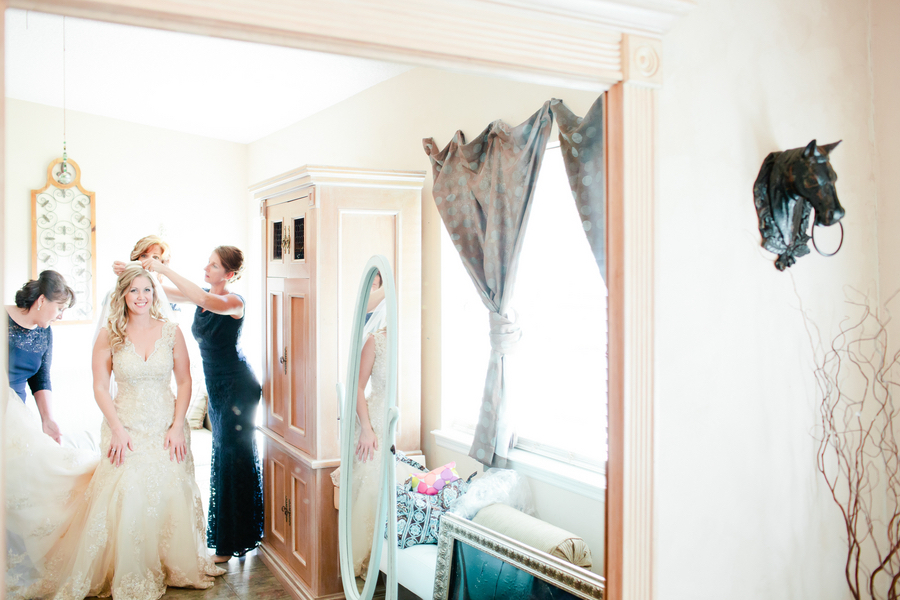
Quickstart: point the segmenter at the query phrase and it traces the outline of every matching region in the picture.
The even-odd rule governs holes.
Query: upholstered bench
[[[591,567],[591,551],[582,538],[503,504],[492,504],[480,510],[472,521],[488,531],[516,540],[527,546],[586,569]],[[439,545],[424,544],[397,550],[397,583],[424,600],[429,600],[434,597]],[[387,550],[385,546],[381,556],[380,570],[387,572]]]

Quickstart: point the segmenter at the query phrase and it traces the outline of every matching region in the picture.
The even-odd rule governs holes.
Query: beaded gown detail
[[[213,432],[213,442],[210,481],[210,500],[207,539],[207,545],[220,556],[239,556],[257,547],[263,537],[264,515],[261,466],[255,440],[255,416],[262,389],[239,347],[243,320],[202,310],[198,307],[194,317],[192,333],[200,348],[209,400],[208,410]]]
[[[166,322],[150,356],[145,360],[137,354],[130,341],[113,353],[113,369],[118,386],[114,402],[117,414],[130,437],[134,451],[126,450],[123,464],[118,467],[88,451],[62,448],[41,432],[40,426],[20,402],[8,402],[4,461],[8,473],[7,508],[7,598],[44,598],[80,600],[89,596],[136,600],[156,600],[164,594],[167,586],[206,588],[214,586],[213,576],[225,572],[214,565],[206,550],[204,514],[190,447],[190,431],[185,424],[186,459],[180,463],[170,460],[170,451],[164,448],[165,437],[174,420],[175,399],[170,386],[174,363],[175,324]],[[101,452],[104,457],[111,443],[111,431],[105,419],[101,427]]]

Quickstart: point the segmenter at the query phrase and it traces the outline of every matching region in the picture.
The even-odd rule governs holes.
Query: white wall
[[[872,0],[873,107],[874,111],[873,128],[877,159],[875,167],[878,203],[878,228],[881,299],[885,302],[900,289],[900,236],[897,232],[897,226],[900,221],[900,169],[896,168],[900,160],[900,110],[900,70],[897,65],[897,58],[900,54],[900,4],[894,0]],[[900,319],[892,323],[889,333],[894,341],[900,340]],[[900,314],[900,300],[895,300],[887,307],[896,314]]]
[[[656,459],[655,468],[656,597],[662,600],[696,598],[849,598],[843,574],[844,538],[842,522],[815,467],[815,393],[810,346],[798,308],[801,303],[829,341],[846,309],[844,302],[847,285],[868,293],[878,302],[878,239],[868,56],[870,6],[868,0],[759,0],[744,2],[703,1],[664,39],[664,87],[661,93],[660,190],[656,227]],[[782,274],[772,266],[773,257],[761,249],[751,187],[766,153],[806,145],[813,137],[822,143],[844,140],[832,155],[839,195],[846,210],[844,248],[830,260],[812,253]],[[897,11],[888,25],[897,44]],[[896,52],[886,66],[896,70]]]
[[[441,303],[441,286],[449,286],[477,294],[455,251],[442,255],[441,240],[446,234],[431,197],[431,165],[423,149],[422,138],[434,136],[440,147],[447,143],[459,128],[471,139],[493,121],[501,118],[514,125],[524,121],[552,97],[563,98],[576,113],[584,114],[598,94],[444,72],[438,70],[417,68],[398,76],[303,121],[249,145],[249,176],[251,184],[306,164],[427,171],[423,200],[422,422],[423,448],[429,464],[435,466],[456,460],[461,474],[481,470],[479,465],[468,457],[437,446],[430,432],[441,427],[441,401],[454,401],[441,396],[441,353],[466,351],[466,337],[458,332],[462,324],[449,319]],[[581,535],[591,547],[596,570],[602,571],[604,540],[604,504],[534,481],[535,506],[543,519]],[[487,336],[487,312],[482,322],[472,324],[478,335]],[[448,329],[456,333],[453,344],[448,341]],[[474,376],[483,380],[485,370]],[[479,338],[479,348],[486,343]]]
[[[96,193],[97,279],[98,296],[106,293],[115,283],[110,266],[114,260],[126,260],[135,242],[145,235],[162,233],[173,247],[173,267],[200,284],[210,251],[219,244],[232,244],[246,249],[248,238],[248,210],[246,146],[75,112],[67,111],[68,155],[83,168],[82,186]],[[6,218],[3,239],[6,262],[3,269],[5,304],[12,304],[15,291],[31,277],[31,190],[41,188],[46,183],[46,169],[50,162],[61,155],[62,110],[7,98],[6,109]],[[90,365],[90,346],[94,325],[54,325],[54,360],[52,372],[57,421],[63,429],[98,428],[101,416],[92,399]],[[189,329],[193,311],[186,305],[179,320],[187,338],[191,340]],[[258,334],[248,330],[245,340],[258,348]],[[246,294],[245,284],[237,282],[234,290]],[[260,354],[254,349],[247,357],[254,359]],[[258,308],[250,304],[249,311],[258,315]]]

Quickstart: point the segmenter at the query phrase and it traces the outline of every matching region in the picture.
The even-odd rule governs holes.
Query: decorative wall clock
[[[46,185],[38,190],[32,190],[32,277],[36,279],[40,272],[46,269],[52,269],[63,275],[76,294],[76,303],[66,310],[61,321],[67,323],[89,323],[93,320],[96,291],[94,276],[96,270],[95,193],[86,190],[80,185],[81,169],[74,161],[61,158],[53,161],[48,168]],[[70,173],[74,169],[74,179]]]

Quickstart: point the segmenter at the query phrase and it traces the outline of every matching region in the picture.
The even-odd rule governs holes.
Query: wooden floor
[[[167,592],[162,598],[166,600],[175,599],[194,599],[263,600],[290,599],[290,596],[258,556],[257,551],[253,551],[239,559],[234,557],[226,563],[219,565],[227,570],[225,574],[216,578],[214,587],[207,590],[196,590],[170,587]]]

